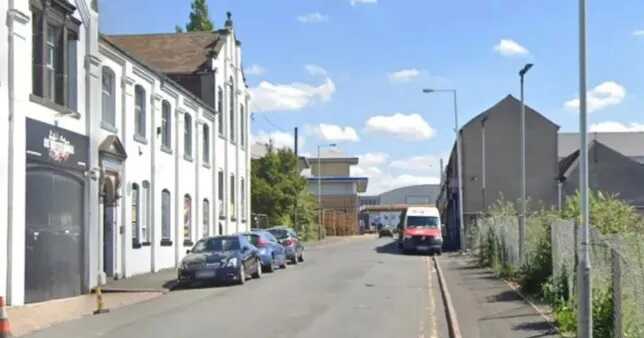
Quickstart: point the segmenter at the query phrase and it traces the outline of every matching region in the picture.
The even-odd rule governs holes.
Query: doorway
[[[106,179],[103,185],[102,191],[103,203],[103,270],[107,278],[114,278],[115,266],[115,219],[116,197],[114,184],[111,179]]]

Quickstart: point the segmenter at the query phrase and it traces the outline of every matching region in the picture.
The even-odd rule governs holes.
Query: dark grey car
[[[198,241],[183,259],[178,270],[178,281],[180,286],[188,286],[195,282],[235,282],[239,284],[243,284],[249,275],[255,278],[260,278],[262,272],[260,259],[257,248],[252,245],[245,236],[239,235],[221,236],[206,238]]]
[[[267,230],[277,238],[280,243],[286,250],[286,257],[292,264],[296,264],[300,263],[304,261],[303,256],[303,252],[304,248],[297,234],[294,229],[284,226],[273,227]]]

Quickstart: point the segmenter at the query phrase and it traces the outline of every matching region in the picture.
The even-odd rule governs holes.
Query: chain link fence
[[[610,328],[612,337],[644,337],[644,235],[638,234],[604,235],[591,227],[590,238],[590,251],[591,255],[594,316],[597,322],[604,321]],[[538,248],[537,238],[549,238],[552,267],[552,280],[558,282],[559,288],[563,287],[568,299],[574,300],[576,285],[577,254],[579,229],[572,220],[556,220],[542,227],[537,223],[543,220],[536,218],[529,218],[526,227],[526,238],[524,258],[537,253]],[[479,257],[481,263],[490,266],[502,274],[506,269],[516,272],[523,268],[519,253],[518,218],[513,216],[482,218],[475,228],[470,231],[469,236],[472,252]],[[608,306],[608,312],[598,309]]]

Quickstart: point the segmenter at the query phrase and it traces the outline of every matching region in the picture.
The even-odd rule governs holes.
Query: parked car
[[[395,229],[393,226],[389,225],[385,225],[381,227],[378,233],[379,234],[379,238],[386,237],[394,237]]]
[[[252,229],[251,232],[242,234],[258,249],[258,253],[261,260],[263,270],[267,272],[272,272],[279,268],[286,268],[287,266],[286,250],[269,231],[258,229]]]
[[[215,281],[226,282],[234,282],[240,284],[244,284],[248,276],[255,278],[260,278],[262,273],[261,262],[258,249],[250,243],[246,237],[241,235],[211,237],[199,240],[183,259],[178,270],[178,281],[180,286],[188,286],[196,282],[211,282]]]
[[[442,234],[442,227],[438,210],[434,207],[410,207],[402,213],[401,220],[399,227],[399,237],[398,244],[400,249],[405,253],[413,251],[435,253],[440,255],[442,252],[443,239]]]
[[[303,256],[303,252],[304,248],[298,236],[294,229],[284,226],[278,226],[266,230],[275,236],[280,243],[286,250],[286,255],[287,259],[291,261],[292,264],[297,264],[304,261]]]

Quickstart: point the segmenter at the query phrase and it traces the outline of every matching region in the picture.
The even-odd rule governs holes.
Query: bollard
[[[8,338],[12,336],[8,316],[4,299],[4,297],[0,296],[0,338]]]
[[[96,315],[106,313],[110,312],[109,311],[109,309],[105,308],[104,305],[102,294],[101,286],[99,284],[96,289],[96,294],[97,308],[94,312],[93,314]]]

